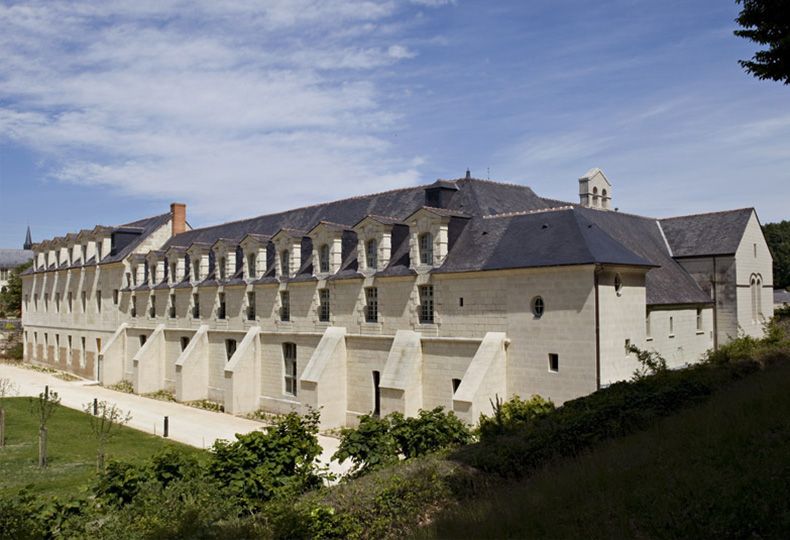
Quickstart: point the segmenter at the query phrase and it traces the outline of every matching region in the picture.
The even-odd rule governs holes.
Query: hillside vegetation
[[[645,369],[637,371],[633,381],[623,382],[558,407],[537,397],[499,402],[491,416],[484,418],[473,436],[452,414],[436,409],[408,419],[398,415],[363,418],[358,430],[343,430],[337,459],[352,459],[353,476],[332,487],[323,487],[329,475],[316,464],[318,411],[303,417],[288,415],[274,427],[216,445],[204,462],[174,451],[156,454],[143,463],[112,462],[107,473],[97,476],[81,495],[47,500],[25,493],[0,500],[0,538],[313,538],[576,537],[785,537],[790,530],[789,489],[790,399],[783,390],[790,381],[790,329],[774,321],[763,339],[740,338],[709,355],[704,364],[669,372],[657,356],[641,351]]]

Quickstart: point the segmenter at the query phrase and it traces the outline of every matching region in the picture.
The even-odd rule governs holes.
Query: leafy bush
[[[406,459],[422,456],[449,447],[465,444],[472,440],[472,434],[468,428],[452,411],[445,413],[442,406],[429,411],[420,410],[417,417],[406,418],[400,413],[392,413],[381,419],[370,415],[363,416],[357,429],[341,429],[341,444],[332,458],[342,463],[349,458],[352,462],[351,477],[357,477],[398,461],[401,455]]]
[[[532,395],[528,401],[521,400],[518,395],[514,395],[512,399],[503,403],[497,395],[496,403],[492,401],[493,416],[489,417],[481,414],[477,428],[481,441],[486,441],[497,436],[522,430],[533,424],[539,419],[555,410],[553,402],[545,400],[537,395]]]
[[[18,343],[11,347],[8,351],[8,356],[13,360],[22,360],[24,355],[23,343]]]
[[[392,413],[391,417],[392,428],[391,432],[395,439],[400,453],[407,459],[426,455],[441,449],[469,443],[472,439],[472,433],[464,423],[451,411],[444,413],[443,407],[437,407],[430,411],[420,410],[417,417],[405,417],[399,413]]]
[[[365,415],[360,418],[358,429],[348,428],[342,429],[340,435],[341,441],[338,449],[332,458],[342,463],[347,459],[351,459],[352,465],[349,475],[356,477],[398,461],[398,448],[394,437],[392,433],[389,418],[380,418],[370,415]]]
[[[327,474],[319,469],[316,460],[322,449],[318,442],[319,411],[312,411],[303,417],[294,412],[287,415],[277,425],[245,434],[237,434],[235,442],[221,440],[216,442],[212,448],[213,455],[208,465],[208,474],[222,484],[227,495],[235,500],[238,505],[249,511],[259,510],[263,503],[277,497],[289,497],[320,486]]]

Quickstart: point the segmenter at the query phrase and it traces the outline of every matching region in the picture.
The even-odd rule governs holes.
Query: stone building
[[[742,331],[757,336],[773,311],[771,258],[753,209],[658,220],[612,210],[612,186],[598,168],[579,179],[580,204],[540,198],[528,187],[467,178],[369,195],[196,229],[187,225],[184,205],[172,204],[171,212],[115,227],[98,226],[34,245],[35,264],[24,277],[25,356],[29,362],[55,366],[110,385],[128,379],[138,393],[170,390],[180,402],[206,399],[220,403],[232,414],[262,409],[274,413],[321,406],[324,427],[353,425],[363,413],[415,412],[442,405],[471,423],[489,410],[491,398],[537,394],[561,403],[632,375],[638,361],[625,351],[629,344],[659,351],[673,368],[697,361],[704,352]]]
[[[12,271],[31,260],[34,255],[32,249],[33,244],[31,237],[30,227],[27,228],[26,239],[22,249],[0,249],[0,290],[6,287]]]

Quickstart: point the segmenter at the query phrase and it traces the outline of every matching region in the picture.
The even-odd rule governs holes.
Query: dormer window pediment
[[[265,273],[269,263],[267,254],[268,250],[268,245],[271,237],[267,235],[249,234],[239,243],[243,254],[243,273],[245,280],[249,282],[259,279]]]
[[[275,249],[275,276],[279,279],[288,279],[294,277],[302,264],[302,239],[308,234],[304,231],[300,231],[289,229],[282,229],[271,238]]]
[[[330,222],[322,221],[308,233],[313,245],[313,273],[316,277],[323,278],[336,273],[340,270],[343,262],[343,237],[344,233],[348,233],[353,234],[353,230],[349,227],[345,225]]]
[[[393,218],[372,215],[368,215],[355,225],[353,229],[358,237],[358,266],[361,273],[367,277],[387,267],[390,262],[392,251],[392,232],[393,226],[402,222]]]

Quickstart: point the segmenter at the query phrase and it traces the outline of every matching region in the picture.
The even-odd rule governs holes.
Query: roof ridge
[[[523,211],[514,212],[498,214],[492,214],[483,216],[483,219],[490,219],[523,215],[528,215],[555,211],[572,210],[575,208],[572,206],[565,206],[561,207],[549,207],[544,209]]]
[[[747,210],[754,211],[754,207],[745,207],[741,208],[729,210],[702,213],[685,215],[681,216],[677,216],[666,218],[659,218],[659,221],[664,221],[694,217],[699,217],[711,215],[731,213],[740,212]]]
[[[245,222],[267,217],[275,216],[334,204],[354,200],[358,200],[386,195],[392,193],[428,188],[428,184],[423,185],[400,188],[369,194],[350,197],[293,208],[277,212],[261,214],[257,216],[232,221],[224,222],[197,228],[191,229],[180,234],[209,229],[226,225]]]

